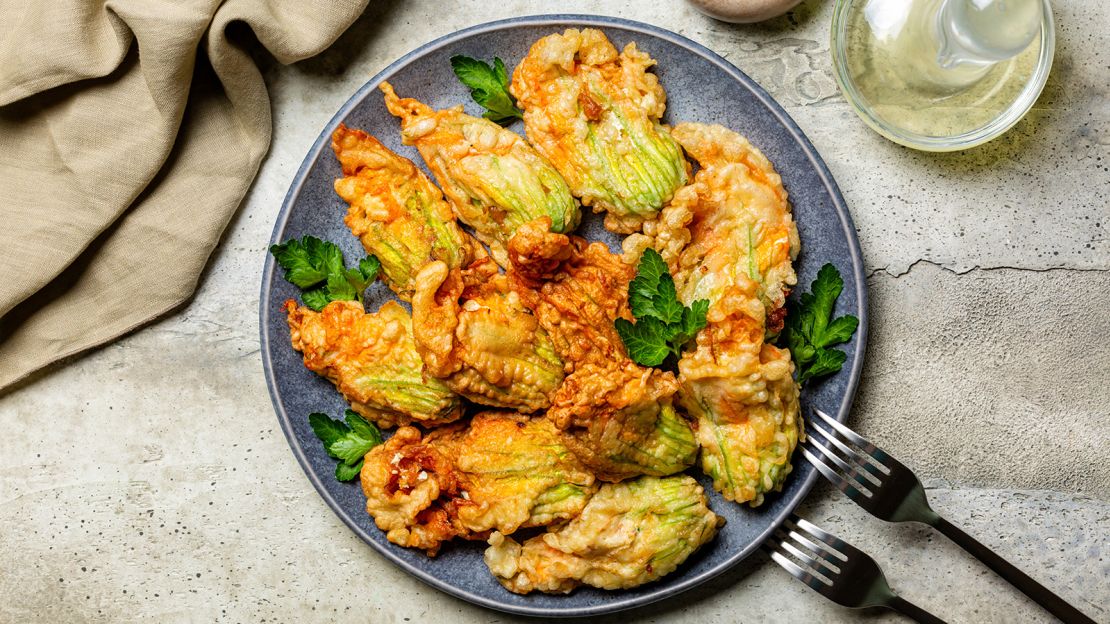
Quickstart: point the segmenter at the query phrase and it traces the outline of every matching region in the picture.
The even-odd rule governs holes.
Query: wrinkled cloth
[[[250,52],[260,47],[283,64],[305,59],[327,48],[360,14],[369,0],[0,0],[0,227],[0,391],[46,364],[111,340],[181,305],[192,295],[204,265],[255,176],[271,139],[271,115],[266,86]]]

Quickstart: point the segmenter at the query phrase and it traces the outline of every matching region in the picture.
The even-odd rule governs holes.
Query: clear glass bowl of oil
[[[835,78],[847,100],[870,127],[890,140],[915,149],[930,151],[956,151],[979,145],[1007,131],[1025,115],[1040,96],[1051,68],[1055,41],[1053,19],[1048,0],[1042,0],[1043,12],[1040,28],[1028,46],[1015,56],[986,66],[964,68],[976,75],[959,84],[947,85],[937,78],[936,37],[932,24],[921,15],[936,15],[936,7],[942,0],[837,0],[832,21],[831,48]],[[874,9],[896,9],[882,14]]]

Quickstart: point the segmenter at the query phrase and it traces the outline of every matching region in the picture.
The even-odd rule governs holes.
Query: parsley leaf
[[[328,455],[338,460],[335,475],[338,481],[348,481],[353,479],[360,473],[364,456],[374,447],[382,443],[381,434],[377,427],[349,409],[345,412],[346,422],[334,420],[322,413],[309,414],[309,423],[317,437],[321,440]]]
[[[285,269],[284,278],[300,288],[308,288],[326,279],[329,273],[343,268],[343,258],[341,250],[336,246],[311,236],[305,236],[299,241],[294,239],[280,245],[273,245],[270,250],[279,264]]]
[[[637,276],[629,285],[629,303],[635,318],[655,317],[667,324],[679,323],[682,319],[683,307],[678,300],[673,280],[664,261],[658,252],[653,249],[646,249],[637,268]]]
[[[626,347],[631,358],[636,362],[644,366],[659,366],[671,352],[666,326],[658,319],[654,317],[644,317],[637,320],[635,324],[623,318],[615,319],[615,327]]]
[[[322,310],[331,300],[328,294],[326,286],[302,292],[302,299],[306,306],[316,311]]]
[[[495,56],[492,67],[486,63],[466,56],[456,55],[450,59],[453,71],[460,81],[471,90],[471,96],[475,102],[487,109],[483,116],[488,119],[502,125],[507,125],[516,119],[523,117],[523,113],[516,105],[515,100],[508,90],[509,78],[503,61]]]
[[[709,300],[696,300],[687,308],[678,299],[674,282],[663,259],[657,251],[650,248],[644,251],[637,269],[637,276],[630,282],[628,292],[630,308],[636,320],[634,324],[626,319],[615,319],[615,327],[633,361],[645,366],[660,366],[669,355],[680,356],[682,348],[706,325],[706,316],[709,305]]]
[[[284,278],[302,289],[302,299],[306,306],[318,312],[332,301],[341,300],[362,300],[363,293],[376,278],[380,269],[380,263],[376,257],[369,256],[361,260],[357,268],[346,269],[343,253],[336,244],[305,235],[301,240],[293,239],[271,246],[270,251],[285,271]]]
[[[335,477],[338,481],[344,482],[352,480],[359,476],[363,463],[360,459],[357,464],[350,466],[341,462],[336,464]]]
[[[709,306],[709,302],[706,298],[699,300],[695,300],[690,307],[686,307],[682,309],[679,333],[671,340],[681,346],[693,339],[701,328],[705,327],[707,323],[707,314]]]
[[[348,274],[345,272],[332,273],[328,275],[325,288],[329,301],[338,300],[354,300],[356,297],[356,292],[354,287],[348,278]]]
[[[819,271],[809,293],[803,293],[794,309],[787,316],[783,333],[783,341],[792,353],[799,383],[818,377],[838,372],[847,358],[845,352],[830,347],[850,341],[858,326],[858,318],[850,315],[832,318],[836,301],[843,289],[843,279],[835,267],[827,262]]]

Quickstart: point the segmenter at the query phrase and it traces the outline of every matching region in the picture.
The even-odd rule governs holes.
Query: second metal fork
[[[822,474],[851,499],[877,518],[892,522],[917,521],[934,527],[1062,621],[1069,623],[1094,624],[1093,620],[938,514],[929,506],[923,486],[911,470],[864,438],[819,410],[813,410],[821,421],[811,420],[808,433],[818,433],[823,441],[811,434],[801,447],[804,455]],[[828,428],[820,426],[822,421]]]
[[[881,569],[871,557],[857,548],[796,515],[792,515],[763,546],[773,560],[812,589],[834,602],[850,608],[885,607],[899,612],[923,624],[946,624],[941,619],[895,594],[889,586]]]

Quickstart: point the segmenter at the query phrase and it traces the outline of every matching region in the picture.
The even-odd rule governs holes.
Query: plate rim
[[[845,422],[854,402],[860,381],[867,345],[869,320],[866,279],[861,248],[847,204],[825,162],[794,120],[758,83],[718,53],[678,33],[653,25],[623,18],[596,15],[555,13],[516,17],[477,24],[434,39],[418,46],[388,65],[356,90],[328,121],[302,161],[282,202],[268,246],[277,243],[289,220],[291,206],[300,195],[309,169],[319,158],[334,128],[386,80],[414,59],[473,35],[521,26],[616,27],[657,37],[694,52],[746,86],[797,142],[828,190],[847,242],[855,280],[859,322],[856,335],[857,345],[847,383],[835,416],[838,421]],[[268,331],[271,311],[267,302],[276,271],[272,254],[266,253],[259,299],[260,354],[269,395],[286,441],[312,486],[336,516],[365,543],[396,566],[433,588],[471,603],[500,612],[539,617],[564,618],[604,615],[643,606],[676,596],[723,574],[751,556],[810,493],[818,477],[816,470],[810,472],[793,498],[758,537],[717,566],[653,593],[630,598],[618,598],[596,605],[558,609],[501,603],[460,588],[410,564],[376,541],[347,515],[313,470],[292,429],[291,421],[278,396],[273,371]]]

